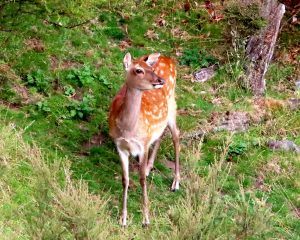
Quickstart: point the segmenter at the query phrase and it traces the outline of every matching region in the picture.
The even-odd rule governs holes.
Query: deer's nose
[[[165,85],[165,80],[161,78],[157,78],[159,79],[157,80],[159,84],[163,85],[164,83]]]

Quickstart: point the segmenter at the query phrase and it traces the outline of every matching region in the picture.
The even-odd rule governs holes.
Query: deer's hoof
[[[150,225],[150,223],[142,223],[142,227],[144,228],[148,228]]]
[[[150,166],[149,168],[149,165],[146,169],[146,176],[148,177],[150,173],[153,169],[154,168]]]
[[[179,181],[178,180],[174,180],[171,187],[171,191],[175,192],[175,191],[179,190]]]
[[[120,223],[121,227],[125,228],[127,225],[127,217],[126,216],[122,216],[121,219]]]

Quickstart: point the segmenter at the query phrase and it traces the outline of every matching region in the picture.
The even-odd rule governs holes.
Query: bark
[[[274,52],[275,45],[278,34],[281,21],[285,11],[285,6],[277,2],[277,0],[265,0],[263,2],[260,14],[265,19],[267,23],[265,27],[256,35],[251,37],[248,43],[246,50],[247,56],[250,62],[246,69],[246,84],[250,89],[254,95],[263,95],[265,91],[265,81],[264,77],[266,73]]]

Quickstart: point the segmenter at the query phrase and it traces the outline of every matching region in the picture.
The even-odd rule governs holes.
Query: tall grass
[[[43,156],[40,149],[35,146],[30,146],[23,141],[21,132],[15,130],[13,126],[0,127],[0,162],[1,166],[0,189],[0,239],[104,239],[108,237],[111,232],[111,228],[113,225],[109,223],[106,205],[108,198],[90,194],[86,183],[82,181],[76,181],[71,178],[70,168],[66,159],[48,159]]]
[[[216,158],[213,164],[207,167],[205,174],[200,174],[198,164],[201,159],[201,143],[195,143],[192,148],[186,151],[182,174],[183,178],[182,185],[183,197],[172,205],[168,211],[152,216],[152,224],[149,229],[144,229],[139,225],[132,223],[126,230],[119,227],[116,220],[112,218],[107,206],[108,196],[94,195],[89,192],[87,184],[83,181],[75,181],[72,177],[67,159],[47,159],[38,147],[28,145],[22,138],[22,131],[18,131],[12,126],[0,126],[0,162],[1,166],[0,187],[0,239],[7,239],[190,239],[275,239],[282,238],[276,227],[277,223],[271,210],[263,197],[258,198],[241,186],[235,195],[228,195],[223,190],[223,186],[231,171],[231,163],[226,162],[226,157],[231,137],[224,145],[222,154]],[[291,233],[291,239],[296,236]]]
[[[172,229],[173,235],[171,239],[246,239],[250,237],[259,239],[263,239],[269,234],[273,232],[273,224],[271,220],[272,215],[270,207],[266,206],[265,201],[257,199],[253,195],[246,193],[241,184],[240,191],[236,193],[236,196],[230,196],[223,193],[223,186],[229,175],[231,170],[231,163],[226,163],[226,157],[231,137],[228,141],[224,146],[223,152],[207,170],[206,176],[201,177],[197,171],[197,163],[200,159],[201,153],[201,144],[194,146],[192,150],[188,152],[186,162],[188,169],[186,173],[186,180],[184,186],[186,194],[179,204],[171,208],[170,220],[172,225]]]

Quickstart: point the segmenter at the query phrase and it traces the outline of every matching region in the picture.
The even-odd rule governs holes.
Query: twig
[[[0,31],[5,32],[13,32],[15,30],[9,29],[1,29],[0,27]]]
[[[67,26],[63,26],[62,24],[54,22],[48,20],[44,20],[47,22],[57,27],[60,27],[70,29],[86,24],[91,22],[91,20],[95,19],[93,18],[90,19],[85,21],[77,24]]]

